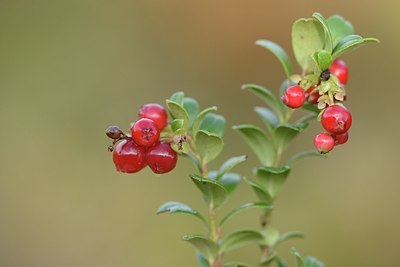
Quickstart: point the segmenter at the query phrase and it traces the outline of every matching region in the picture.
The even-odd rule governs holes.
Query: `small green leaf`
[[[316,52],[315,52],[312,57],[318,68],[321,72],[328,69],[332,63],[333,59],[332,58],[331,53],[325,50],[321,50]]]
[[[173,102],[177,103],[177,104],[181,105],[183,104],[184,94],[183,92],[177,92],[173,94],[169,99],[170,100]]]
[[[348,21],[346,20],[342,17],[338,15],[334,15],[330,17],[326,20],[327,24],[331,33],[333,42],[333,48],[337,45],[340,40],[349,35],[353,35],[354,31],[352,24]]]
[[[262,242],[263,240],[263,236],[259,231],[251,230],[239,230],[234,232],[227,235],[222,241],[221,247],[220,249],[222,253],[230,251],[234,249],[240,248],[240,247],[254,243],[258,244]]]
[[[269,247],[274,247],[277,242],[278,242],[280,234],[278,230],[276,228],[269,226],[263,231],[263,234],[265,239],[266,245],[271,246]]]
[[[272,198],[275,198],[282,188],[290,172],[290,167],[286,166],[278,168],[270,167],[265,167],[257,168],[256,172],[258,179],[263,186],[267,191]]]
[[[297,61],[302,68],[304,70],[308,73],[313,71],[313,62],[311,57],[315,52],[324,48],[325,44],[325,32],[319,21],[314,18],[306,19],[298,19],[293,25],[292,32],[292,44],[294,53]]]
[[[223,116],[215,114],[216,113],[208,113],[203,119],[203,120],[200,126],[200,129],[213,134],[217,136],[221,137],[223,136],[226,122],[225,118]]]
[[[245,90],[249,91],[253,93],[266,103],[278,116],[279,118],[283,118],[284,111],[284,107],[281,101],[277,99],[273,93],[269,90],[266,88],[259,85],[253,84],[244,84],[246,85],[242,85],[242,89]]]
[[[270,109],[262,107],[255,107],[254,109],[255,111],[260,117],[264,123],[270,135],[272,135],[274,127],[279,124],[279,120],[275,113],[270,110]]]
[[[311,150],[307,151],[301,152],[293,156],[287,161],[285,165],[290,166],[294,163],[304,158],[313,156],[317,157],[326,158],[326,155],[320,153],[320,152],[314,150]]]
[[[186,123],[190,122],[189,121],[189,118],[187,113],[185,109],[179,104],[176,102],[170,100],[166,100],[166,103],[169,111],[173,119],[181,119]]]
[[[184,126],[184,120],[182,119],[176,119],[171,122],[171,128],[173,132],[175,132],[181,130]]]
[[[295,124],[299,124],[308,123],[313,120],[316,120],[317,114],[313,112],[314,113],[309,113],[305,115],[299,119],[297,120]]]
[[[202,193],[203,197],[206,202],[206,203],[211,204],[215,207],[217,207],[221,205],[225,200],[227,196],[227,192],[225,188],[219,183],[213,180],[204,178],[194,174],[193,174],[189,176],[193,179],[192,180]]]
[[[222,266],[226,267],[253,267],[250,265],[245,263],[239,262],[229,262],[231,263],[227,263]]]
[[[216,111],[217,109],[217,107],[213,106],[215,107],[212,107],[205,109],[199,113],[193,123],[192,128],[192,133],[195,138],[196,138],[196,135],[199,130],[204,118],[209,112]]]
[[[282,258],[278,257],[276,257],[276,259],[277,267],[288,267],[288,265]]]
[[[333,58],[337,58],[341,56],[343,54],[357,48],[362,45],[370,43],[379,43],[379,40],[375,38],[364,38],[358,35],[350,35],[341,39],[337,45],[335,47],[332,54]]]
[[[267,209],[271,210],[273,207],[270,205],[266,203],[260,202],[255,202],[253,203],[248,203],[237,208],[231,211],[221,220],[220,225],[221,226],[235,215],[241,212],[246,210],[251,209],[257,208],[266,210]]]
[[[307,267],[325,267],[324,263],[315,258],[316,257],[307,256],[304,261],[306,266]]]
[[[196,235],[188,236],[190,235],[186,235],[181,238],[185,241],[187,241],[190,243],[207,259],[214,259],[216,256],[218,252],[218,246],[210,239],[206,236],[202,235]]]
[[[329,53],[329,55],[332,51],[334,46],[333,45],[333,40],[332,35],[325,19],[322,15],[322,14],[315,12],[312,16],[320,23],[324,30],[325,34],[325,44],[324,49],[328,51]]]
[[[285,241],[296,238],[304,238],[304,234],[300,232],[292,231],[291,232],[287,232],[279,236],[279,240],[278,238],[277,242],[273,245],[276,246]]]
[[[242,137],[256,155],[263,166],[269,166],[273,164],[275,160],[275,148],[273,144],[263,131],[259,128],[253,125],[240,125],[238,126],[234,126],[233,129],[237,130]]]
[[[308,102],[305,102],[302,107],[302,109],[310,111],[316,113],[317,115],[320,111],[317,106]]]
[[[194,99],[193,98],[185,97],[183,100],[183,107],[186,111],[189,117],[190,125],[192,125],[195,119],[199,113],[199,106],[198,102]]]
[[[216,180],[218,180],[222,177],[227,173],[232,170],[235,166],[243,162],[247,159],[247,155],[243,155],[241,156],[232,157],[223,163],[218,172]]]
[[[222,152],[224,144],[222,139],[218,136],[204,131],[203,130],[199,130],[196,135],[195,146],[196,146],[196,150],[203,164],[207,164],[213,160]]]
[[[268,50],[275,55],[282,65],[285,71],[287,77],[289,77],[293,74],[293,70],[292,65],[290,59],[282,47],[275,43],[268,40],[260,40],[256,41],[256,45],[258,45]]]
[[[276,252],[272,252],[268,257],[264,258],[260,261],[260,267],[271,267],[272,265],[276,260],[277,254]]]
[[[267,204],[273,203],[272,202],[273,200],[270,194],[259,184],[254,181],[253,181],[246,177],[243,177],[244,181],[250,186],[255,193],[259,200]]]
[[[210,267],[210,265],[207,259],[198,251],[196,251],[196,257],[199,267]]]
[[[165,213],[167,212],[171,214],[186,214],[191,215],[199,219],[205,223],[207,225],[206,221],[198,212],[187,205],[179,202],[175,202],[171,201],[164,204],[157,210],[157,214]]]
[[[285,149],[290,142],[302,131],[309,125],[305,123],[302,124],[296,125],[286,124],[282,124],[276,127],[274,133],[274,139],[276,147],[276,148]]]
[[[240,181],[241,176],[239,174],[233,173],[226,173],[219,179],[219,183],[226,189],[228,196],[232,194],[232,193],[236,188],[238,184]]]
[[[291,252],[296,258],[297,267],[308,267],[305,264],[304,260],[298,251],[294,248],[293,249],[292,247]]]

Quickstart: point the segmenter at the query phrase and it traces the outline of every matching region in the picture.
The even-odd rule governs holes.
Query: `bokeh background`
[[[147,169],[135,175],[123,175],[116,172],[106,149],[109,143],[103,132],[108,125],[116,124],[126,129],[135,118],[140,105],[151,102],[161,103],[176,90],[184,90],[187,95],[197,98],[203,107],[217,105],[228,121],[226,136],[226,149],[216,162],[220,163],[230,155],[249,154],[249,160],[237,169],[247,175],[258,162],[230,126],[244,122],[261,124],[253,111],[253,106],[262,104],[256,97],[240,90],[241,84],[250,82],[262,84],[276,91],[284,74],[278,62],[271,54],[253,44],[259,38],[274,40],[290,51],[291,22],[300,17],[309,17],[316,10],[327,16],[338,13],[350,20],[361,35],[381,38],[382,44],[367,46],[345,57],[351,72],[348,107],[352,110],[354,122],[349,143],[329,154],[329,160],[307,159],[296,165],[284,191],[276,204],[274,224],[282,231],[299,230],[306,233],[306,239],[292,242],[281,247],[280,253],[294,263],[288,249],[294,245],[305,255],[315,255],[329,266],[347,267],[400,266],[400,192],[399,157],[398,73],[400,36],[397,29],[400,24],[400,2],[391,0],[365,2],[360,0],[315,1],[220,0],[216,1],[150,0],[68,0],[0,0],[0,267],[60,267],[195,266],[192,247],[179,239],[183,234],[203,232],[199,222],[183,216],[157,216],[154,211],[166,200],[179,200],[204,211],[200,195],[186,175],[194,170],[188,161],[180,160],[177,169],[167,175],[155,176]],[[312,137],[322,128],[316,123],[293,143],[293,152],[312,148]],[[257,227],[257,211],[249,211],[229,223],[227,231],[240,227]],[[255,199],[251,192],[243,183],[230,203],[220,212]],[[226,256],[255,264],[259,254],[255,245]]]

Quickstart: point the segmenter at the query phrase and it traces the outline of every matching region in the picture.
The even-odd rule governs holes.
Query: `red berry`
[[[326,153],[332,150],[335,144],[335,140],[334,139],[331,135],[325,133],[321,133],[317,135],[316,135],[314,139],[314,144],[317,149],[320,153]]]
[[[139,111],[139,118],[147,118],[153,120],[154,122],[160,130],[164,129],[167,124],[167,121],[168,117],[167,112],[164,107],[158,104],[146,104],[141,107]]]
[[[334,135],[337,135],[342,134],[348,131],[352,123],[352,118],[351,114],[347,109],[342,106],[338,105],[333,105],[326,108],[321,117],[321,121],[322,125],[326,131]]]
[[[348,132],[346,132],[344,133],[339,135],[335,135],[334,137],[335,141],[335,145],[340,145],[346,143],[348,140],[349,136]]]
[[[166,173],[174,169],[176,165],[178,157],[176,152],[171,148],[169,143],[163,142],[158,142],[156,145],[148,149],[146,156],[146,162],[153,172],[159,174]]]
[[[318,100],[321,95],[320,95],[318,90],[317,90],[313,92],[311,91],[315,90],[316,86],[312,86],[306,91],[305,96],[308,102],[312,104],[317,104],[318,102]]]
[[[335,60],[334,60],[329,69],[331,73],[332,74],[336,76],[341,84],[346,84],[348,80],[348,70],[347,66],[343,60],[337,59]]]
[[[131,140],[124,140],[118,143],[113,153],[113,160],[116,167],[117,171],[125,173],[134,173],[140,171],[145,165],[145,149],[141,147],[136,144]]]
[[[160,131],[156,124],[151,120],[146,118],[143,118],[134,123],[132,127],[131,126],[131,131],[132,137],[136,144],[137,144],[144,147],[148,147],[154,145],[158,140],[160,136]]]
[[[282,97],[282,100],[285,105],[291,108],[298,108],[302,106],[305,100],[305,94],[304,89],[297,85],[287,88],[286,90]]]

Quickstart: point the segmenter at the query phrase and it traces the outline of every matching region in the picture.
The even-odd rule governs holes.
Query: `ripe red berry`
[[[137,144],[144,147],[148,147],[154,145],[158,140],[160,136],[160,131],[156,124],[151,120],[146,118],[142,118],[135,122],[131,128],[131,131],[132,137],[136,144]]]
[[[321,117],[321,121],[322,125],[326,131],[334,135],[337,135],[342,134],[348,131],[352,123],[352,118],[351,114],[347,109],[342,106],[338,105],[333,105],[326,108]]]
[[[169,143],[163,142],[158,142],[156,145],[148,149],[146,155],[146,162],[153,172],[159,174],[166,173],[174,169],[176,165],[178,156],[176,152],[171,148]]]
[[[139,171],[145,167],[145,149],[141,147],[136,144],[131,140],[124,140],[118,143],[113,153],[113,161],[116,167],[117,171],[125,173],[134,173]]]
[[[331,135],[325,133],[321,133],[317,135],[316,135],[314,139],[314,144],[317,149],[320,153],[326,153],[332,150],[335,144],[335,140],[334,139]]]
[[[141,107],[139,111],[139,118],[147,118],[153,120],[154,122],[160,130],[164,129],[167,124],[167,121],[168,117],[167,112],[164,107],[158,104],[146,104]]]
[[[286,90],[282,97],[282,100],[285,105],[291,108],[298,108],[302,106],[305,100],[305,94],[304,89],[297,85],[287,88]]]
[[[311,91],[315,90],[316,86],[312,86],[305,92],[305,96],[308,102],[312,104],[317,104],[318,102],[318,100],[321,95],[320,95],[318,90],[317,90],[313,92]]]
[[[341,84],[346,84],[348,80],[348,70],[347,66],[343,60],[337,59],[335,60],[334,60],[329,69],[331,73],[332,74],[336,76]]]
[[[348,140],[349,136],[348,132],[346,132],[344,133],[339,135],[335,135],[334,137],[335,141],[335,145],[340,145],[346,143]]]

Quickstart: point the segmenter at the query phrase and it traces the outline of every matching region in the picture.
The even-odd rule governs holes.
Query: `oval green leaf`
[[[269,109],[264,107],[255,107],[254,109],[255,111],[260,117],[264,123],[270,135],[274,134],[273,133],[273,129],[275,128],[275,126],[279,124],[279,120],[275,113]]]
[[[261,209],[267,210],[267,209],[271,210],[273,207],[270,205],[266,203],[260,202],[255,202],[253,203],[248,203],[237,208],[231,211],[221,220],[220,225],[221,226],[235,215],[240,213],[243,211],[256,208]]]
[[[329,55],[332,51],[334,46],[333,45],[333,40],[332,35],[325,19],[322,15],[322,14],[315,12],[312,16],[320,23],[324,30],[325,34],[325,42],[324,49],[328,51],[329,53]]]
[[[337,45],[339,41],[345,37],[354,33],[354,29],[351,23],[343,18],[342,16],[338,15],[334,15],[330,17],[326,20],[327,24],[331,33],[333,42],[333,48]]]
[[[218,252],[218,246],[210,239],[206,236],[202,235],[196,235],[188,236],[190,235],[186,235],[182,237],[183,240],[188,242],[192,244],[206,259],[214,259],[216,256]]]
[[[274,133],[274,142],[276,146],[277,149],[285,149],[290,142],[302,131],[308,126],[307,122],[302,124],[297,125],[287,124],[282,124],[276,127]]]
[[[183,107],[186,111],[189,117],[190,125],[192,125],[195,119],[199,113],[199,106],[198,102],[194,99],[189,97],[185,97],[183,100]]]
[[[290,173],[290,167],[286,166],[280,168],[266,167],[257,168],[256,173],[258,180],[272,198],[275,198],[277,195],[281,190],[287,178]]]
[[[215,208],[221,205],[225,200],[227,196],[227,192],[225,188],[219,183],[213,180],[204,178],[194,174],[190,175],[190,176],[192,180],[198,188],[202,193],[204,199],[207,204],[212,204]]]
[[[365,44],[372,43],[379,43],[379,40],[375,38],[364,38],[358,35],[349,35],[340,40],[338,44],[335,47],[332,54],[333,58],[337,58],[341,56],[343,54],[353,50]]]
[[[204,131],[203,130],[199,130],[196,135],[195,143],[196,151],[200,158],[202,163],[205,164],[209,163],[213,160],[222,152],[224,144],[222,139],[218,136]]]
[[[210,112],[216,111],[217,109],[217,107],[215,106],[211,107],[210,107],[206,109],[205,109],[199,113],[193,123],[192,128],[192,134],[196,139],[196,135],[199,129],[200,129],[200,125],[201,125],[205,116]]]
[[[173,119],[181,119],[183,120],[186,127],[188,127],[189,123],[189,119],[188,115],[186,111],[181,105],[176,102],[170,100],[166,100],[167,107]]]
[[[230,195],[231,195],[236,188],[240,181],[241,177],[239,174],[235,173],[226,173],[219,179],[219,183],[226,189],[228,197]]]
[[[247,159],[247,157],[246,155],[242,155],[240,156],[232,157],[223,163],[220,168],[218,172],[216,180],[218,180],[224,176],[224,175],[230,171],[237,165],[243,162]]]
[[[184,214],[191,215],[199,219],[207,225],[206,221],[197,211],[193,209],[189,206],[183,203],[171,201],[167,202],[161,206],[160,207],[157,211],[157,214],[165,213],[176,214]]]
[[[227,235],[222,241],[221,247],[220,249],[222,253],[230,251],[247,245],[255,243],[256,244],[260,244],[264,239],[263,235],[258,231],[252,230],[239,230],[234,232]]]
[[[210,267],[210,265],[207,259],[198,251],[196,251],[196,257],[199,267]]]
[[[266,189],[265,189],[259,184],[246,177],[243,177],[243,179],[252,189],[260,201],[265,203],[267,204],[271,204],[273,200],[269,193],[268,193]]]
[[[217,136],[221,137],[223,136],[226,123],[226,121],[224,117],[220,115],[213,113],[208,113],[203,119],[203,120],[200,126],[200,129],[213,134]]]
[[[294,163],[298,161],[307,157],[316,157],[327,158],[327,156],[315,150],[311,150],[307,151],[301,152],[293,156],[287,161],[285,165],[290,166]]]
[[[275,43],[271,41],[267,40],[260,40],[256,41],[256,45],[258,45],[268,50],[273,54],[275,55],[282,65],[284,69],[285,73],[288,78],[293,74],[293,68],[290,59],[285,51],[282,47]]]

